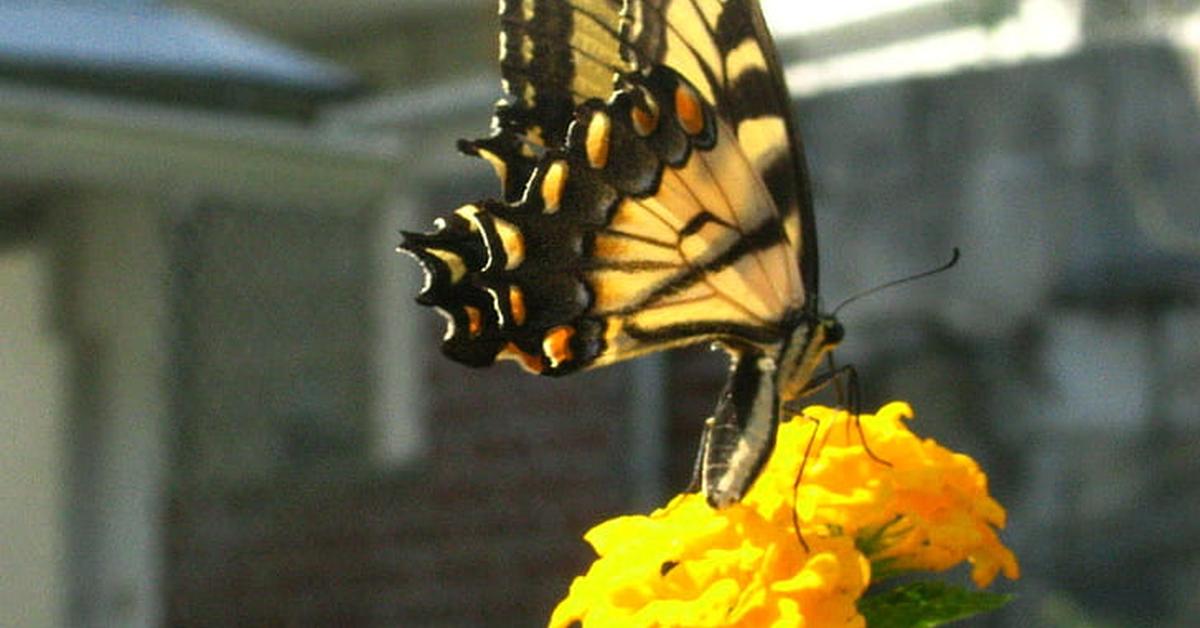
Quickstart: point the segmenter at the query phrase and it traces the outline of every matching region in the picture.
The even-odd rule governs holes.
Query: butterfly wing
[[[401,249],[417,257],[427,273],[419,301],[440,311],[448,322],[442,350],[455,360],[480,367],[508,357],[534,373],[559,375],[667,348],[713,340],[727,346],[736,365],[704,434],[698,480],[711,504],[723,507],[742,498],[772,448],[779,413],[779,361],[801,354],[810,366],[833,345],[815,337],[816,247],[807,174],[789,112],[789,101],[776,55],[756,2],[749,0],[502,0],[501,67],[508,99],[497,105],[491,137],[459,144],[463,150],[493,163],[503,185],[503,199],[470,203],[436,221],[433,233],[406,233]]]
[[[420,301],[440,309],[450,322],[442,348],[450,357],[471,365],[487,365],[497,358],[513,358],[532,372],[555,375],[622,360],[651,351],[709,340],[773,346],[787,334],[785,318],[804,303],[805,291],[783,223],[772,196],[729,126],[686,80],[669,68],[659,66],[628,76],[607,103],[591,99],[577,107],[562,149],[548,149],[539,158],[519,202],[484,201],[467,205],[437,222],[432,234],[407,234],[402,248],[419,258],[428,273]]]
[[[807,290],[816,295],[818,286],[818,259],[811,191],[802,145],[791,116],[790,101],[776,50],[757,2],[750,0],[630,0],[621,26],[622,54],[636,67],[659,64],[674,68],[697,87],[734,131],[740,144],[769,190],[784,219],[786,232],[796,251]]]
[[[590,98],[607,99],[613,89],[613,75],[660,64],[673,68],[695,87],[734,131],[757,172],[767,186],[784,219],[785,230],[795,249],[807,291],[816,294],[818,286],[818,260],[809,181],[800,141],[790,115],[790,102],[776,52],[757,2],[746,0],[507,0],[501,3],[501,70],[508,101],[497,107],[493,136],[459,144],[464,152],[485,158],[497,169],[506,201],[518,201],[537,161],[536,147],[561,147],[575,107]]]
[[[401,248],[417,256],[428,271],[420,302],[437,308],[450,321],[442,348],[455,360],[478,366],[509,356],[533,372],[556,374],[610,363],[665,348],[710,340],[770,345],[784,337],[784,319],[803,306],[811,287],[794,260],[813,256],[812,238],[804,238],[800,208],[807,192],[802,166],[788,140],[790,121],[782,79],[756,3],[742,1],[712,2],[628,0],[623,10],[614,0],[522,0],[502,4],[501,68],[509,99],[497,107],[493,136],[463,144],[463,149],[492,161],[502,179],[505,200],[471,204],[442,220],[433,234],[408,234]]]

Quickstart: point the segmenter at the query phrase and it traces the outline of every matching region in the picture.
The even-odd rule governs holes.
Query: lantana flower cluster
[[[976,586],[987,587],[1000,572],[1011,580],[1020,576],[1016,559],[996,534],[1005,524],[1005,511],[988,493],[987,478],[973,459],[913,434],[906,425],[913,416],[910,406],[898,401],[857,419],[843,411],[814,405],[781,426],[773,456],[749,493],[740,503],[721,510],[711,509],[700,494],[682,494],[648,516],[624,516],[602,523],[584,535],[599,556],[585,575],[578,577],[551,617],[550,626],[866,626],[856,604],[872,583],[894,575],[916,571],[943,571],[969,561]]]

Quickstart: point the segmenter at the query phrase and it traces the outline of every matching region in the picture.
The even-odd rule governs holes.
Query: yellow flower
[[[698,494],[683,494],[648,516],[619,517],[596,526],[584,536],[599,555],[587,574],[576,579],[550,619],[550,627],[593,626],[866,626],[855,605],[874,578],[907,571],[947,569],[965,560],[973,564],[973,579],[984,587],[1001,571],[1010,579],[1019,577],[1015,556],[1001,544],[995,530],[1004,526],[1005,511],[987,493],[987,479],[972,459],[913,435],[903,421],[913,416],[907,404],[891,403],[875,414],[860,417],[869,453],[852,418],[844,412],[814,405],[781,426],[775,452],[744,501],[716,512]],[[809,441],[816,438],[798,490],[793,489]],[[793,526],[793,508],[801,526],[803,545]]]
[[[892,403],[881,408],[875,416],[861,416],[863,430],[871,451],[887,465],[872,458],[864,448],[850,416],[827,408],[809,407],[804,414],[820,421],[821,450],[810,460],[799,489],[798,507],[805,530],[814,526],[856,537],[877,568],[886,564],[884,571],[944,571],[967,559],[973,566],[972,577],[978,587],[986,587],[1001,570],[1011,580],[1020,575],[1015,557],[1000,541],[996,530],[1005,526],[1005,511],[988,493],[986,476],[971,457],[947,450],[931,439],[921,439],[908,430],[904,421],[913,417],[912,409],[905,403]],[[799,467],[802,453],[780,448],[774,482],[791,487],[796,476],[787,469]],[[799,421],[793,421],[783,429],[797,429]]]

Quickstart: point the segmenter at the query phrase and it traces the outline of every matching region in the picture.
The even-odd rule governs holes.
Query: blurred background
[[[530,378],[509,365],[474,372],[440,357],[441,319],[411,302],[421,283],[417,265],[392,253],[400,228],[424,229],[436,213],[498,192],[488,166],[455,153],[454,139],[484,135],[499,91],[494,0],[77,0],[0,3],[0,626],[519,626],[540,624],[592,554],[579,535],[603,517],[645,509],[686,485],[701,423],[717,399],[725,358],[697,348],[558,380]],[[1020,596],[1008,610],[975,626],[1187,626],[1200,614],[1200,93],[1200,0],[763,0],[786,67],[815,182],[826,304],[935,264],[961,246],[963,259],[953,271],[863,300],[843,312],[849,334],[839,358],[860,368],[869,408],[898,397],[915,405],[917,429],[979,459],[1011,517],[1005,536],[1023,561],[1023,579],[996,587]]]

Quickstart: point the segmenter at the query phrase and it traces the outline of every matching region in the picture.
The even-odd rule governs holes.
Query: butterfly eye
[[[824,324],[826,328],[826,342],[833,344],[839,343],[844,337],[845,331],[843,325],[837,321],[826,321]]]

